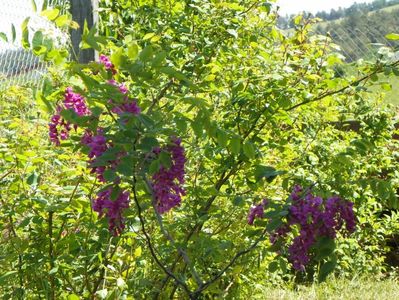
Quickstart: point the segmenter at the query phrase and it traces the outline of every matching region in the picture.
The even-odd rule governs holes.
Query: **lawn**
[[[333,279],[321,284],[313,284],[309,286],[297,286],[295,290],[285,289],[264,289],[253,299],[276,299],[309,300],[313,299],[328,300],[338,299],[347,300],[378,300],[399,299],[399,285],[397,281],[393,280],[376,281],[355,278],[352,280],[343,280]]]

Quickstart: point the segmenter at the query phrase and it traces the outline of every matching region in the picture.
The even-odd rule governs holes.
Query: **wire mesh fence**
[[[29,27],[31,31],[42,30],[55,37],[61,42],[65,43],[69,38],[40,15],[40,11],[43,6],[43,0],[36,0],[34,5],[32,1],[24,0],[1,0],[0,20],[0,31],[6,35],[7,39],[0,39],[0,90],[16,85],[27,85],[35,87],[40,85],[46,72],[48,65],[42,61],[29,50],[24,49],[21,44],[21,25],[25,19],[29,17]],[[64,14],[68,9],[69,2],[65,0],[51,0],[47,1],[48,7],[58,7]],[[11,38],[14,34],[15,38]],[[34,9],[35,5],[37,9]]]

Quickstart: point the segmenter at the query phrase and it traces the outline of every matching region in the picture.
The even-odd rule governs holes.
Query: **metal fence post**
[[[79,24],[79,29],[71,31],[71,37],[72,45],[74,52],[78,57],[77,60],[81,63],[87,63],[95,60],[95,51],[92,49],[79,50],[79,45],[82,39],[82,37],[85,20],[87,21],[88,29],[95,25],[98,20],[97,13],[98,4],[98,0],[70,0],[70,11],[72,15],[73,20]]]

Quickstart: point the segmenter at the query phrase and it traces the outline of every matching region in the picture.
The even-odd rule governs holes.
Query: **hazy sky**
[[[373,2],[373,0],[356,0],[358,1],[352,0],[277,0],[277,3],[280,7],[280,11],[282,15],[295,13],[303,11],[308,11],[314,13],[318,12],[323,10],[328,11],[333,8],[335,9],[339,7],[348,7],[356,2],[358,3]]]

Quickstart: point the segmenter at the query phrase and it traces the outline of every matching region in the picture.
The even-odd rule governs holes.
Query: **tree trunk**
[[[95,60],[95,53],[94,49],[90,49],[80,50],[79,46],[82,40],[83,29],[85,21],[87,21],[88,29],[92,28],[98,20],[97,16],[98,0],[71,0],[70,12],[71,12],[73,20],[79,24],[79,29],[71,31],[71,38],[74,54],[76,54],[75,59],[80,63],[87,63]]]

